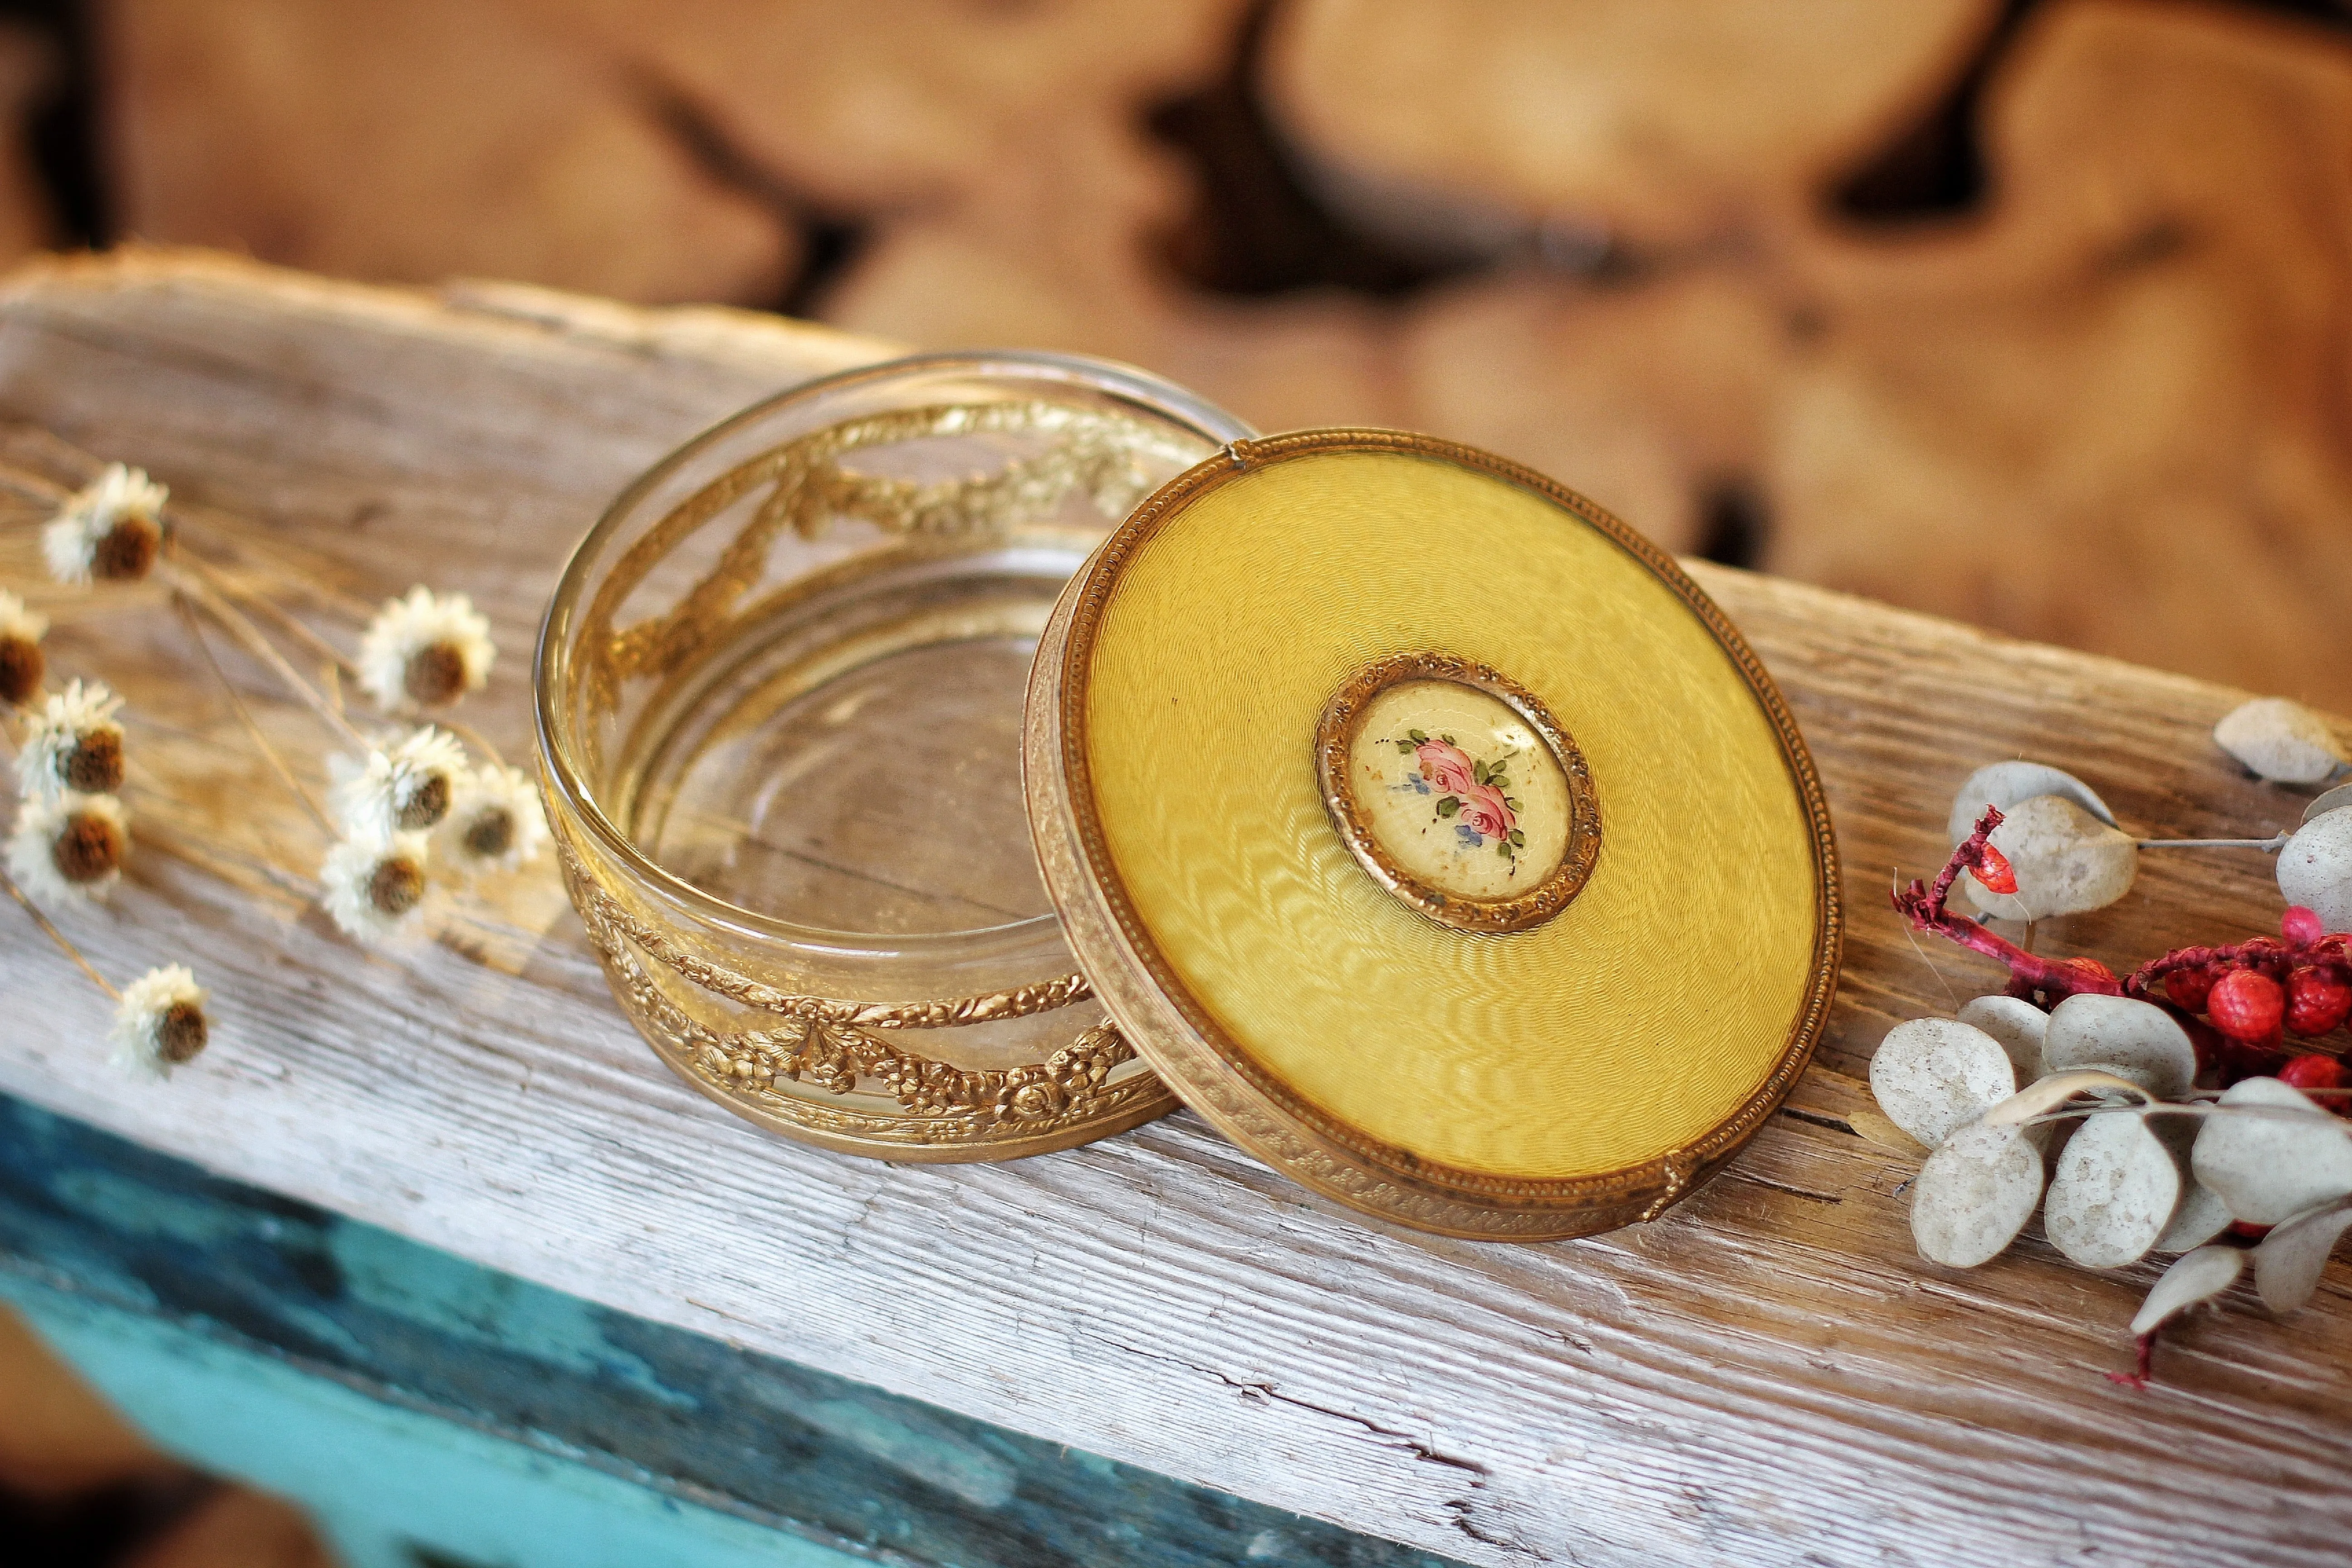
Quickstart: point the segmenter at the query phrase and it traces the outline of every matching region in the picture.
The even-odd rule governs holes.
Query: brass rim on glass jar
[[[810,382],[721,424],[664,460],[617,499],[566,565],[541,634],[535,683],[544,795],[568,888],[620,1005],[665,1061],[702,1092],[763,1127],[829,1147],[902,1161],[999,1159],[1073,1146],[1160,1116],[1178,1103],[1108,1020],[1076,963],[1038,877],[1022,811],[1018,747],[1030,652],[1063,585],[1103,537],[1159,485],[1250,431],[1181,389],[1121,365],[1051,354],[994,353],[908,359]]]

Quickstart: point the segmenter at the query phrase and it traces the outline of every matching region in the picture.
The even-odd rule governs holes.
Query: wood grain
[[[21,927],[0,951],[0,1088],[184,1157],[628,1312],[696,1330],[1039,1436],[1479,1563],[2335,1563],[2352,1516],[2352,1378],[2334,1358],[2352,1313],[2340,1270],[2305,1313],[2273,1324],[2242,1298],[2160,1353],[2161,1386],[2137,1395],[2099,1376],[2128,1358],[2124,1325],[2151,1271],[2084,1272],[2032,1238],[1994,1267],[1960,1274],[1914,1258],[1899,1190],[1916,1166],[1874,1120],[1858,1076],[1885,1026],[1974,994],[1992,977],[1958,952],[1917,953],[1872,896],[1881,876],[1934,867],[1949,790],[1979,762],[2022,752],[2083,772],[2132,826],[2259,833],[2298,816],[2301,799],[2245,779],[2205,737],[2238,692],[1991,636],[1798,586],[1709,568],[1703,576],[1780,679],[1821,761],[1839,823],[1854,923],[1833,1031],[1790,1106],[1722,1177],[1657,1223],[1580,1243],[1494,1247],[1377,1228],[1309,1195],[1181,1115],[1091,1148],[999,1167],[904,1168],[825,1155],[757,1134],[669,1078],[620,1020],[548,875],[483,910],[450,910],[438,940],[394,960],[355,953],[273,875],[294,825],[153,604],[43,594],[58,674],[104,673],[149,720],[131,744],[191,798],[179,859],[150,837],[113,907],[68,924],[110,972],[185,956],[218,991],[218,1041],[199,1068],[150,1092],[104,1072],[100,999]],[[720,313],[635,312],[532,291],[457,289],[438,298],[324,284],[216,258],[150,252],[38,268],[0,292],[0,411],[154,470],[182,497],[247,518],[246,537],[364,597],[426,575],[477,596],[505,649],[475,719],[518,751],[525,739],[524,649],[564,549],[633,471],[710,419],[800,376],[881,353],[877,344]],[[2116,961],[2272,926],[2279,902],[2259,856],[2155,860],[2124,904],[2043,927],[2042,942]],[[29,531],[0,526],[0,576],[30,577]]]

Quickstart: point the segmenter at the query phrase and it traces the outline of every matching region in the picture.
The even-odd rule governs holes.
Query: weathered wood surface
[[[147,847],[111,909],[69,926],[110,971],[185,955],[218,990],[219,1040],[200,1068],[151,1092],[100,1065],[104,1009],[54,953],[17,928],[0,950],[0,1089],[530,1279],[1026,1432],[1479,1563],[2335,1562],[2352,1518],[2352,1378],[2336,1361],[2352,1309],[2340,1269],[2305,1312],[2273,1324],[2243,1297],[2162,1352],[2160,1387],[2137,1395],[2099,1376],[2128,1360],[2124,1326],[2152,1270],[2083,1272],[2032,1238],[1995,1267],[1958,1274],[1915,1259],[1899,1191],[1916,1158],[1877,1140],[1859,1074],[1883,1029],[1990,983],[1964,954],[1916,952],[1876,899],[1884,877],[1938,863],[1948,791],[1977,763],[2022,752],[2084,773],[2129,823],[2154,832],[2263,831],[2295,818],[2301,799],[2246,780],[2205,737],[2239,693],[1728,572],[1705,577],[1782,680],[1822,766],[1841,831],[1853,926],[1833,1031],[1792,1101],[1723,1177],[1654,1225],[1575,1244],[1495,1247],[1380,1229],[1312,1197],[1181,1116],[1081,1151],[997,1167],[900,1168],[804,1151],[740,1126],[667,1075],[621,1021],[551,882],[397,960],[359,955],[252,866],[289,829],[215,697],[193,681],[173,623],[150,604],[44,596],[58,673],[102,673],[158,718],[131,742],[214,792],[177,836],[211,870]],[[506,650],[476,716],[503,744],[525,737],[524,649],[568,542],[631,473],[702,424],[788,381],[879,352],[874,344],[723,313],[646,314],[519,290],[458,289],[438,299],[320,284],[228,262],[153,253],[37,269],[0,294],[0,411],[157,471],[180,496],[249,517],[274,550],[368,595],[419,577],[473,592]],[[2272,927],[2279,903],[2259,856],[2156,862],[2116,909],[2044,926],[2043,942],[2110,960]],[[30,575],[29,534],[0,529],[0,576]],[[1675,958],[1704,986],[1704,952]]]
[[[14,1301],[47,1331],[79,1319],[158,1350],[128,1376],[120,1353],[89,1369],[135,1418],[162,1417],[197,1461],[292,1495],[331,1536],[344,1568],[416,1568],[424,1546],[445,1561],[537,1568],[849,1568],[862,1561],[980,1568],[1218,1568],[1250,1561],[1339,1568],[1450,1568],[1447,1560],[970,1419],[807,1367],[583,1302],[277,1194],[222,1180],[74,1121],[0,1096],[0,1310]],[[0,1483],[69,1495],[155,1461],[153,1454],[100,1410],[68,1429],[37,1396],[39,1416],[0,1423]],[[231,1402],[247,1414],[209,1428],[184,1389],[218,1359],[260,1354],[269,1364],[258,1398],[286,1405],[257,1442],[250,1392]],[[380,1447],[385,1422],[399,1435],[408,1474],[303,1464],[301,1453]],[[341,1416],[333,1402],[272,1392],[306,1380],[334,1384],[398,1408],[362,1424]],[[471,1506],[420,1506],[457,1470]],[[234,1568],[297,1568],[251,1551],[203,1560]],[[0,1360],[0,1400],[33,1393]],[[529,1479],[544,1464],[573,1479],[551,1489]],[[0,1358],[11,1323],[0,1310]]]

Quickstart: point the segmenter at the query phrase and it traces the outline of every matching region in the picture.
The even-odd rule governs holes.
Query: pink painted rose
[[[1442,793],[1461,795],[1476,786],[1472,760],[1454,745],[1440,740],[1430,740],[1419,743],[1416,753],[1422,776],[1436,786]]]
[[[1456,819],[1486,837],[1505,838],[1515,826],[1515,816],[1501,792],[1490,785],[1472,783],[1458,791],[1462,800]]]

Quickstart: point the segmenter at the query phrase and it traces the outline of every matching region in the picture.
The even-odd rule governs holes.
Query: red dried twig
[[[2051,961],[2030,952],[1946,906],[1951,886],[1963,869],[1974,871],[1989,884],[2009,879],[2007,863],[1989,843],[1990,835],[2005,818],[2000,811],[1989,805],[1970,836],[1957,847],[1931,887],[1916,879],[1893,894],[1894,908],[1917,930],[1938,936],[2002,963],[2011,971],[2010,993],[2030,998],[2038,994],[2053,1002],[2076,994],[2124,994],[2124,985],[2105,965],[2086,957]]]
[[[2152,1376],[2152,1353],[2161,1330],[2159,1326],[2136,1337],[2136,1369],[2130,1373],[2109,1372],[2104,1374],[2110,1382],[2142,1392],[2148,1388]]]

